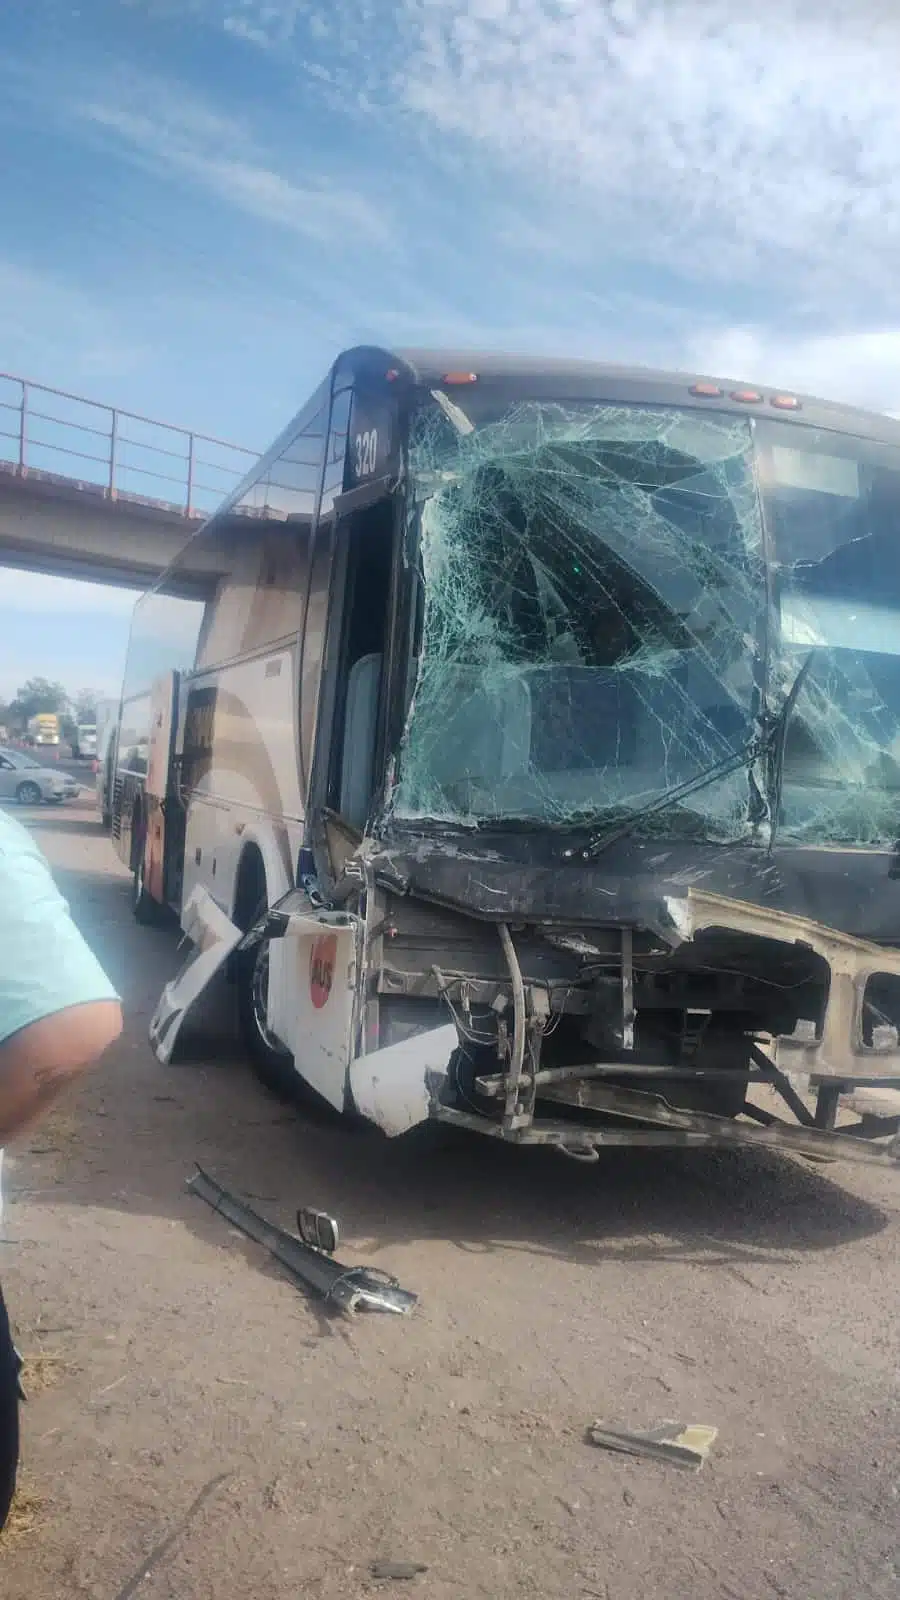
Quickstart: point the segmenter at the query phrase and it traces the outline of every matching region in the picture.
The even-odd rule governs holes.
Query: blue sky
[[[831,0],[757,0],[752,8],[723,0],[198,0],[5,0],[0,89],[3,225],[0,235],[0,369],[262,449],[308,394],[340,347],[361,341],[458,344],[679,365],[798,387],[883,409],[900,409],[900,24],[865,1],[855,18]],[[115,692],[133,596],[0,570],[0,695],[36,671]]]

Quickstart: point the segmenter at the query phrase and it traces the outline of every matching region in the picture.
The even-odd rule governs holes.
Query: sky
[[[340,349],[356,343],[458,345],[683,367],[900,411],[900,23],[879,0],[753,0],[404,0],[20,0],[4,0],[4,48],[0,68],[0,369],[262,451],[317,384]],[[0,697],[34,673],[117,693],[134,593],[0,570]]]

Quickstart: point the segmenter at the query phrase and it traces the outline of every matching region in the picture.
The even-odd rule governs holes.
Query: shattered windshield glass
[[[760,476],[773,543],[777,646],[772,655],[772,697],[775,702],[808,662],[785,732],[778,837],[785,840],[892,846],[900,834],[900,453],[895,448],[851,436],[774,422],[758,425]]]
[[[750,751],[758,708],[766,600],[762,528],[749,421],[686,410],[527,401],[472,428],[465,411],[438,398],[418,415],[411,451],[425,590],[420,657],[394,801],[394,815],[476,825],[503,819],[562,825],[627,818],[673,792],[682,797],[645,822],[646,829],[725,842],[745,836],[753,821]]]
[[[873,440],[773,419],[753,420],[672,408],[522,401],[485,414],[483,396],[470,407],[437,393],[415,420],[410,461],[424,588],[423,616],[410,709],[393,800],[394,815],[474,826],[515,821],[566,827],[596,823],[593,848],[625,830],[718,842],[829,844],[893,847],[900,832],[900,450]]]

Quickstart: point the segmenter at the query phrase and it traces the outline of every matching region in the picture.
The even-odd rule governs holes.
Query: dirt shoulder
[[[0,1546],[0,1589],[11,1596],[105,1600],[295,1600],[296,1596],[349,1597],[398,1588],[370,1576],[376,1558],[423,1563],[428,1570],[399,1589],[430,1598],[602,1596],[610,1599],[896,1596],[898,1377],[898,1181],[886,1172],[816,1168],[763,1153],[614,1152],[593,1169],[462,1139],[428,1152],[288,1109],[264,1095],[229,1041],[226,1016],[191,1064],[162,1069],[146,1046],[147,1019],[176,962],[174,938],[131,922],[127,882],[86,806],[39,816],[35,827],[80,921],[125,996],[125,1037],[86,1088],[6,1158],[7,1212],[0,1270],[31,1378],[19,1529]],[[385,1267],[422,1298],[411,1320],[369,1317],[352,1324],[326,1317],[183,1187],[196,1161],[287,1226],[300,1202],[326,1207],[342,1220],[346,1257]],[[628,1428],[673,1418],[718,1426],[713,1456],[700,1476],[604,1454],[584,1441],[594,1418]]]

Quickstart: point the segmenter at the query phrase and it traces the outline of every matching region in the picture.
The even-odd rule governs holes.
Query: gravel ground
[[[37,1600],[83,1595],[98,1600],[289,1600],[396,1592],[436,1599],[600,1596],[604,1599],[898,1596],[898,1175],[860,1168],[818,1168],[766,1153],[613,1152],[596,1168],[463,1139],[429,1152],[277,1104],[256,1083],[231,1040],[226,1002],[218,1000],[186,1064],[163,1069],[150,1055],[145,1031],[162,983],[177,965],[174,936],[132,924],[126,880],[86,803],[30,818],[84,929],[124,993],[128,1024],[122,1042],[79,1094],[7,1156],[7,1211],[0,1269],[29,1370],[22,1502],[0,1549],[0,1593]],[[183,1189],[196,1161],[288,1226],[299,1202],[332,1209],[344,1227],[343,1257],[385,1267],[422,1298],[412,1319],[333,1320],[305,1300],[261,1254]],[[593,1419],[632,1428],[671,1418],[717,1425],[720,1434],[702,1474],[605,1454],[584,1441]],[[372,1579],[377,1559],[422,1563],[428,1570],[405,1584]]]

